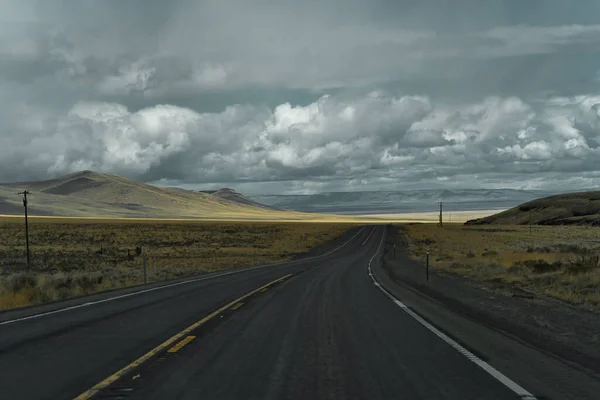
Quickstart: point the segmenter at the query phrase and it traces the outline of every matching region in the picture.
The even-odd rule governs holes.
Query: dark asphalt
[[[518,395],[407,314],[374,285],[367,273],[367,266],[385,236],[385,226],[363,228],[342,248],[327,255],[286,264],[213,277],[190,283],[4,325],[10,314],[0,315],[0,399],[71,399],[84,392],[177,333],[240,296],[267,283],[291,273],[292,277],[244,301],[238,308],[222,313],[191,334],[195,337],[175,353],[161,353],[98,394],[97,398],[150,399],[504,399],[519,399]],[[499,371],[526,388],[527,384],[510,367]],[[33,316],[36,307],[26,312]]]

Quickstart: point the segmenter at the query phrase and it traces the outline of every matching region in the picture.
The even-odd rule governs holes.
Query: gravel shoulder
[[[382,264],[384,269],[392,280],[411,286],[462,315],[517,338],[539,349],[557,356],[566,361],[577,364],[596,373],[600,372],[600,313],[587,310],[547,297],[520,293],[510,289],[510,287],[474,281],[461,276],[435,271],[435,265],[430,266],[429,280],[427,282],[424,265],[409,258],[407,238],[401,227],[390,226]],[[396,243],[395,254],[393,244]]]

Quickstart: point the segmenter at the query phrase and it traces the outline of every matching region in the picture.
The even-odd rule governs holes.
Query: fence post
[[[145,253],[143,256],[143,268],[144,280],[144,284],[148,283],[147,282],[147,256]]]
[[[426,241],[426,280],[428,283],[429,279],[429,248],[430,242],[428,238]]]
[[[427,246],[426,261],[426,280],[429,281],[429,245]]]

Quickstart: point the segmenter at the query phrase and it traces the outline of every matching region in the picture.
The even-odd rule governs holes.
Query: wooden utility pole
[[[439,212],[439,226],[442,227],[443,225],[443,202],[439,202],[440,211]]]
[[[28,272],[30,269],[30,253],[29,244],[28,223],[28,204],[27,195],[30,193],[26,190],[17,194],[23,195],[23,201],[25,216],[25,223],[26,243],[26,247],[27,267]]]

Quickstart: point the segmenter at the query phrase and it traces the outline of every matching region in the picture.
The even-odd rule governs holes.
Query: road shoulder
[[[505,307],[496,307],[498,294],[483,293],[478,296],[475,292],[484,289],[459,285],[453,280],[431,273],[429,283],[425,279],[424,268],[408,258],[405,251],[397,247],[394,258],[392,242],[388,239],[381,260],[373,266],[373,271],[380,284],[405,304],[431,323],[517,382],[543,398],[576,399],[594,398],[600,390],[600,375],[596,358],[567,347],[564,343],[551,343],[544,340],[549,334],[537,331],[526,331],[509,319],[510,315],[496,315]]]

